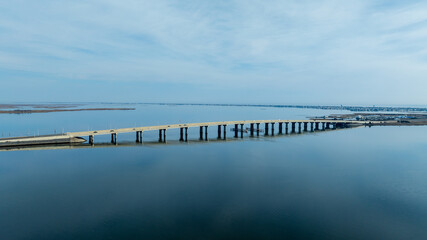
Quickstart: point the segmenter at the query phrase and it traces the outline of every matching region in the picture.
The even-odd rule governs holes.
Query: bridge
[[[336,120],[330,120],[317,119],[313,120],[254,120],[234,121],[212,122],[176,124],[115,129],[89,131],[75,132],[68,132],[64,134],[11,138],[0,138],[0,147],[5,146],[13,146],[34,145],[47,144],[70,143],[79,143],[87,141],[83,137],[88,136],[88,142],[94,145],[94,136],[99,135],[111,135],[111,143],[117,144],[117,134],[136,132],[136,142],[142,142],[143,136],[143,132],[150,131],[159,131],[159,142],[166,142],[166,131],[170,129],[180,129],[180,141],[188,141],[188,128],[200,128],[200,140],[208,140],[208,127],[216,126],[218,130],[218,139],[225,139],[227,134],[226,127],[229,125],[233,126],[234,137],[238,137],[239,133],[242,138],[244,132],[248,132],[251,136],[258,135],[261,133],[260,124],[264,124],[263,135],[269,135],[271,129],[271,134],[275,134],[275,124],[278,124],[278,134],[288,133],[290,131],[291,133],[305,131],[315,131],[365,125],[375,125],[382,122],[375,122]],[[250,128],[243,129],[246,124]]]

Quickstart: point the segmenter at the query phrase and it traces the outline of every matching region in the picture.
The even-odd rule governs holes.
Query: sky
[[[195,103],[297,104],[396,105],[426,105],[427,99],[427,1],[367,0],[198,0],[20,0],[7,1],[0,1],[0,102],[162,102]]]

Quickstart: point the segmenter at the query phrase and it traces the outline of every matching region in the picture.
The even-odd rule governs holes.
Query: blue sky
[[[249,0],[212,1],[160,0],[71,0],[67,1],[49,0],[15,0],[0,2],[0,102],[59,101],[183,102],[222,103],[331,104],[427,104],[427,1],[328,0],[323,1]]]

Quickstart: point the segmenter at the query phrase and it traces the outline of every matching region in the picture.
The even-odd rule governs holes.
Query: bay
[[[167,143],[157,143],[157,132],[144,133],[144,144],[135,144],[135,134],[118,134],[118,146],[108,145],[109,136],[95,138],[95,147],[47,150],[0,151],[0,239],[285,239],[424,239],[427,234],[427,127],[364,127],[321,132],[255,137],[233,138],[230,131],[226,141],[216,139],[216,128],[209,128],[209,141],[198,141],[198,129],[189,129],[189,143],[178,142],[179,131],[167,131]],[[74,112],[0,116],[3,135],[18,135],[89,130],[180,123],[212,121],[268,119],[298,119],[341,112],[307,109],[207,106],[179,106],[127,104],[136,107],[135,111]],[[107,106],[124,106],[118,104]]]

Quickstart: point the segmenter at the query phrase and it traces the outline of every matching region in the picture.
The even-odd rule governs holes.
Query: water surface
[[[427,232],[427,127],[374,127],[301,134],[236,139],[230,138],[226,141],[216,141],[216,128],[210,128],[210,142],[198,142],[198,129],[189,129],[190,143],[178,142],[178,131],[168,131],[168,144],[157,143],[157,132],[144,133],[144,144],[134,144],[135,134],[120,134],[118,147],[96,147],[108,142],[109,136],[95,138],[95,147],[69,149],[0,152],[0,239],[265,239],[425,239]],[[113,112],[74,112],[22,115],[0,115],[0,122],[3,132],[22,133],[36,129],[47,133],[64,127],[64,131],[155,125],[160,124],[211,121],[265,119],[303,119],[308,116],[329,114],[337,112],[303,109],[285,109],[242,107],[171,106],[137,105],[137,111]]]

